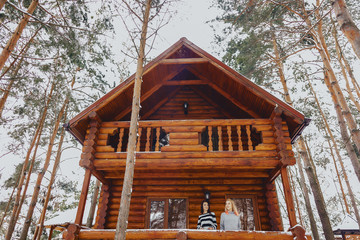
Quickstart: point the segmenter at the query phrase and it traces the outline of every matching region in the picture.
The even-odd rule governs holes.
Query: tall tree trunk
[[[138,123],[140,107],[140,100],[141,86],[145,53],[146,40],[147,30],[150,12],[151,4],[151,0],[147,0],[145,10],[141,34],[140,45],[138,53],[137,70],[135,76],[135,81],[133,95],[131,118],[129,133],[129,137],[127,149],[127,154],[126,167],[121,197],[120,207],[117,222],[116,229],[115,240],[126,240],[126,232],[130,205],[134,171],[135,163],[135,153],[137,137],[138,127]]]
[[[17,186],[17,182],[18,183],[20,179],[20,174],[16,182],[16,183],[13,188],[13,190],[10,196],[7,204],[3,213],[3,215],[1,219],[0,226],[0,230],[2,227],[2,225],[9,209],[11,203],[13,198],[13,196],[15,192]]]
[[[352,92],[353,90],[351,89],[348,77],[346,73],[346,70],[342,60],[342,54],[340,46],[338,42],[337,34],[336,33],[336,29],[333,29],[333,36],[335,41],[336,49],[337,56],[339,64],[341,68],[341,71],[345,80],[346,84],[346,88],[348,92],[350,98],[353,103],[356,107],[358,111],[359,113],[360,111],[360,105],[358,101],[355,98]]]
[[[67,96],[64,102],[55,122],[53,130],[51,135],[49,144],[46,157],[45,162],[41,171],[39,172],[37,180],[35,185],[34,190],[28,211],[24,224],[20,237],[20,240],[26,240],[28,232],[31,222],[33,213],[36,205],[40,190],[42,180],[47,170],[50,163],[50,158],[52,154],[52,150],[54,143],[58,130],[60,123],[69,100]]]
[[[23,31],[29,20],[30,16],[29,17],[28,13],[30,15],[33,14],[38,4],[38,0],[32,0],[32,1],[27,11],[27,15],[25,13],[23,17],[12,36],[5,47],[2,51],[0,57],[0,72],[2,69],[6,61],[15,47]]]
[[[313,40],[316,44],[316,48],[318,51],[331,81],[331,84],[327,84],[330,92],[334,92],[336,98],[336,102],[335,100],[333,105],[340,104],[344,116],[348,127],[351,133],[351,136],[358,149],[360,149],[360,131],[352,114],[345,98],[339,84],[333,69],[331,65],[331,61],[330,57],[328,53],[327,46],[325,39],[322,32],[322,21],[319,15],[320,14],[316,14],[318,22],[317,23],[318,28],[315,30],[311,22],[307,11],[303,8],[303,19],[309,28],[309,32],[312,36]],[[317,8],[320,4],[319,0],[317,0]],[[304,1],[303,4],[305,6]]]
[[[306,173],[307,173],[310,184],[314,197],[315,202],[320,218],[323,227],[324,235],[326,240],[333,240],[335,239],[333,234],[330,220],[327,213],[326,206],[321,189],[319,183],[318,185],[317,177],[314,172],[314,170],[309,158],[309,153],[307,153],[306,147],[303,139],[301,136],[298,142],[297,142],[300,149],[300,153],[304,162],[305,168]]]
[[[337,145],[335,138],[332,133],[331,129],[323,112],[319,102],[316,94],[313,88],[311,83],[309,81],[309,86],[312,93],[314,97],[320,113],[323,119],[325,127],[325,131],[328,133],[331,140],[333,144],[337,156],[342,167],[342,171],[346,174],[346,170],[343,163],[342,158],[339,151],[339,147]],[[349,138],[345,139],[343,137],[344,144],[349,144],[349,147],[345,148],[352,151],[347,151],[353,165],[354,169],[360,183],[360,165],[359,161],[351,144],[351,142],[349,142]],[[339,124],[341,129],[343,129],[343,131],[347,132],[345,124]],[[340,108],[337,104],[338,107],[334,107],[338,110],[335,111],[339,111],[341,112]],[[339,117],[343,119],[342,115],[340,114],[342,117],[338,116],[338,120],[340,121]],[[333,93],[332,95],[331,93],[332,98],[335,98]],[[326,76],[325,74],[324,78],[328,78],[327,74]],[[326,80],[324,81],[328,82],[330,81]]]
[[[30,46],[30,45],[35,37],[39,32],[42,27],[40,27],[33,35],[31,38],[23,48],[20,52],[21,56],[21,59],[20,59],[18,64],[13,72],[12,74],[11,72],[11,79],[9,83],[6,88],[0,101],[0,118],[2,117],[2,113],[4,109],[5,104],[10,93],[10,91],[15,81],[15,79],[22,65],[23,59],[24,61],[24,56],[28,50]],[[7,72],[16,62],[18,58],[16,58],[5,71],[1,74],[0,79],[4,76]]]
[[[310,223],[310,225],[314,240],[320,240],[318,230],[314,216],[312,209],[310,200],[309,195],[308,189],[305,182],[305,178],[304,176],[302,163],[300,158],[298,158],[297,163],[299,171],[300,179],[300,183],[302,190],[308,215]]]
[[[276,59],[275,63],[276,62],[280,78],[282,84],[285,97],[287,102],[292,103],[292,101],[288,89],[284,73],[283,67],[280,60],[280,56],[277,45],[276,39],[273,34],[273,47]],[[316,204],[319,215],[326,213],[327,214],[326,209],[325,203],[323,199],[322,191],[318,191],[314,194],[314,198],[319,197],[321,199],[315,200]],[[310,157],[307,152],[302,137],[300,137],[297,142],[299,143],[296,146],[297,150],[301,155],[310,165]],[[328,215],[326,215],[321,221],[324,231],[331,231],[331,226],[330,221]],[[310,182],[312,190],[313,191],[316,189],[321,189],[320,186],[316,180]],[[319,240],[319,236],[317,230],[318,229],[311,226],[314,237],[316,236]],[[331,233],[326,233],[326,240],[334,239],[334,237]],[[306,208],[309,215],[313,215],[310,203]],[[311,168],[312,174],[308,174],[309,178],[316,175],[314,172],[315,170],[315,166]],[[302,160],[301,159],[297,159],[297,162]],[[316,222],[315,225],[316,227]]]
[[[95,212],[98,196],[99,191],[101,183],[97,178],[95,185],[95,187],[91,202],[89,213],[87,220],[86,226],[90,228],[91,227],[92,227],[93,220]]]
[[[63,127],[61,131],[60,138],[58,145],[57,153],[52,171],[50,181],[48,185],[47,192],[43,207],[42,212],[37,225],[36,228],[33,238],[33,240],[37,239],[40,240],[43,229],[43,228],[45,217],[46,212],[50,198],[52,189],[55,179],[58,167],[60,162],[62,151],[62,147],[65,134],[65,128]],[[67,119],[67,106],[64,114],[64,118],[63,122],[66,123]]]
[[[0,11],[2,9],[5,4],[7,0],[0,0]]]
[[[354,165],[359,164],[355,151],[350,141],[350,139],[347,132],[344,121],[343,116],[341,113],[340,107],[339,105],[335,105],[335,109],[337,114],[341,132],[341,135],[344,141],[348,154],[351,155],[350,158],[353,164]],[[345,179],[345,180],[349,193],[352,204],[357,221],[359,225],[359,230],[360,228],[360,215],[357,206],[354,194],[353,193],[347,175],[346,171],[347,172],[341,159],[339,159]],[[335,97],[333,93],[331,93],[331,97],[334,99]],[[327,74],[325,74],[325,78],[328,78]]]
[[[52,94],[55,86],[55,82],[53,82],[45,105],[36,130],[34,134],[34,136],[30,145],[26,156],[24,162],[21,173],[20,174],[20,179],[17,188],[17,193],[15,198],[14,205],[11,217],[9,223],[5,238],[6,240],[10,240],[14,230],[16,223],[20,205],[21,192],[22,188],[25,178],[26,174],[26,170],[28,166],[29,161],[32,150],[34,147],[38,137],[40,137],[42,128],[46,117],[49,104],[52,98]]]
[[[353,49],[358,58],[360,59],[360,31],[359,29],[354,22],[348,10],[345,0],[332,0],[332,4],[334,8],[337,20],[339,24],[340,28],[352,46]]]
[[[302,217],[301,213],[300,206],[297,195],[297,192],[295,188],[295,183],[293,179],[293,174],[289,168],[290,171],[289,172],[291,183],[292,191],[295,198],[295,200],[297,208],[298,216],[299,214],[299,219],[301,226],[304,226]]]

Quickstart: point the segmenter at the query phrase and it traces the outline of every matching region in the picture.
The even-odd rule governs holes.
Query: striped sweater
[[[198,219],[197,228],[198,229],[206,229],[213,228],[215,230],[217,228],[216,217],[214,213],[212,212],[208,213],[205,213],[200,215]]]

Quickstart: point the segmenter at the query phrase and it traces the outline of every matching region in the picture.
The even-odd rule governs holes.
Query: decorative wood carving
[[[98,213],[97,222],[95,226],[95,228],[100,229],[104,229],[105,227],[107,213],[109,201],[110,193],[110,189],[109,185],[104,185],[103,183],[101,191],[101,201],[99,204],[98,209]]]
[[[96,151],[95,149],[100,127],[101,125],[101,120],[97,114],[96,112],[90,112],[89,117],[90,121],[88,127],[88,133],[86,137],[86,139],[84,143],[83,153],[81,155],[80,166],[89,169],[93,170],[94,169],[93,164],[93,160],[95,159],[94,155]]]
[[[266,184],[266,195],[265,193],[266,198],[267,208],[269,212],[270,222],[271,226],[271,230],[276,231],[283,231],[283,227],[281,215],[277,196],[275,184],[273,182]]]

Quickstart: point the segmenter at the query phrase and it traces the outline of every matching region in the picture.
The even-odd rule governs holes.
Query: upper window
[[[154,199],[148,199],[148,211],[147,218],[148,222],[147,227],[150,229],[183,229],[187,228],[188,208],[187,199],[181,198],[158,198]]]
[[[257,197],[254,195],[227,195],[227,198],[231,198],[234,201],[240,215],[241,227],[242,230],[261,230],[261,226],[258,211],[257,201]]]

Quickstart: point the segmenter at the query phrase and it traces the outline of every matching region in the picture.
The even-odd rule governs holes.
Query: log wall
[[[249,124],[262,134],[262,142],[253,150],[243,150],[236,148],[224,151],[214,151],[204,150],[191,152],[182,147],[185,143],[173,142],[173,147],[182,146],[175,151],[167,151],[149,152],[137,152],[136,157],[135,174],[129,220],[129,229],[142,229],[147,227],[147,198],[187,198],[189,212],[188,228],[195,229],[200,211],[200,205],[204,197],[204,190],[211,191],[211,210],[216,213],[218,225],[220,224],[220,216],[224,209],[225,200],[227,195],[253,195],[257,197],[258,213],[261,231],[282,230],[281,218],[275,190],[273,185],[270,189],[266,182],[271,171],[278,166],[279,160],[271,121],[266,119],[253,119],[251,120],[210,120],[188,121],[140,121],[140,127],[156,126],[160,125],[169,131],[177,131],[184,128],[190,131],[199,131],[198,126],[217,126],[221,124]],[[120,127],[127,124],[123,122],[107,122],[102,125],[95,155],[94,166],[97,171],[101,171],[110,182],[109,195],[105,201],[101,195],[96,223],[104,223],[94,226],[100,228],[115,228],[120,201],[126,158],[126,152],[114,152],[113,148],[105,146],[106,141],[101,141]],[[287,141],[286,147],[291,150],[289,135],[284,122],[282,130]],[[101,206],[102,202],[107,202],[107,207]],[[289,151],[289,157],[293,158],[292,151]]]

